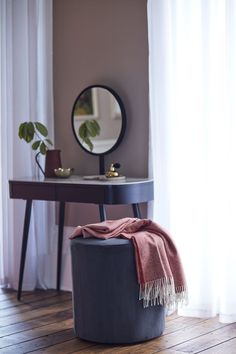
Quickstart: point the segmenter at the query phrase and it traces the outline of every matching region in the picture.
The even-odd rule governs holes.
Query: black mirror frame
[[[97,84],[99,85],[91,85],[85,88],[77,97],[74,102],[72,110],[71,117],[72,130],[75,138],[78,143],[83,150],[92,155],[94,155],[101,156],[106,155],[114,151],[119,145],[123,139],[125,133],[126,127],[126,114],[125,110],[124,105],[119,95],[111,88],[105,85],[101,85]],[[83,93],[89,89],[93,89],[91,88],[101,88],[105,89],[111,93],[116,99],[119,105],[121,112],[121,122],[122,120],[121,126],[121,130],[117,140],[115,144],[108,150],[104,152],[100,153],[95,153],[88,150],[82,145],[77,136],[74,126],[74,110],[78,100]]]

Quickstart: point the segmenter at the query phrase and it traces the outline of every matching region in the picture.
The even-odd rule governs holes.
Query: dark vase
[[[45,165],[45,177],[51,178],[49,177],[55,177],[54,169],[56,169],[62,167],[60,153],[62,151],[54,149],[56,150],[47,150],[46,154]]]
[[[62,151],[55,149],[53,150],[47,150],[46,154],[45,165],[45,172],[42,168],[38,160],[38,155],[39,157],[40,152],[37,153],[35,157],[36,162],[39,168],[43,174],[46,178],[50,178],[55,177],[54,169],[58,169],[58,168],[62,167],[60,153]]]

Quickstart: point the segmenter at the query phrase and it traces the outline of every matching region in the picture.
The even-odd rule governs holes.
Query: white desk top
[[[23,182],[38,182],[42,183],[47,182],[45,183],[71,184],[75,184],[96,185],[100,185],[113,184],[117,185],[130,184],[140,184],[150,182],[154,181],[153,180],[149,178],[138,178],[128,177],[124,180],[113,180],[112,178],[109,180],[99,180],[95,179],[89,180],[83,178],[85,177],[76,175],[73,175],[68,178],[47,178],[41,177],[43,178],[33,177],[23,177],[10,179],[13,181],[18,182],[16,181]]]

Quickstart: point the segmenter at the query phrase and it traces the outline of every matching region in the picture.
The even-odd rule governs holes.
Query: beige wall
[[[123,141],[116,151],[106,156],[106,167],[112,162],[120,162],[122,166],[121,172],[126,175],[137,177],[147,177],[148,145],[148,40],[147,33],[146,0],[54,0],[53,11],[54,29],[54,93],[55,115],[55,135],[56,146],[62,150],[62,161],[64,167],[74,167],[77,174],[86,175],[98,173],[98,157],[89,155],[80,148],[73,135],[71,125],[71,111],[74,101],[79,93],[87,86],[94,84],[102,84],[112,87],[121,97],[125,105],[127,116],[127,129]],[[89,205],[83,206],[68,205],[67,212],[69,214],[68,225],[91,222],[98,219],[97,208]],[[129,209],[117,207],[110,207],[108,211],[108,217],[118,217],[131,215]]]

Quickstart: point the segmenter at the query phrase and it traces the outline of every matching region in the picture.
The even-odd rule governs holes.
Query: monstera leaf
[[[38,151],[42,154],[45,155],[47,150],[48,150],[50,145],[52,146],[53,144],[51,140],[47,138],[48,132],[48,128],[47,130],[46,126],[39,122],[22,122],[19,127],[18,134],[19,138],[24,140],[28,143],[29,143],[33,142],[31,146],[34,151]]]

